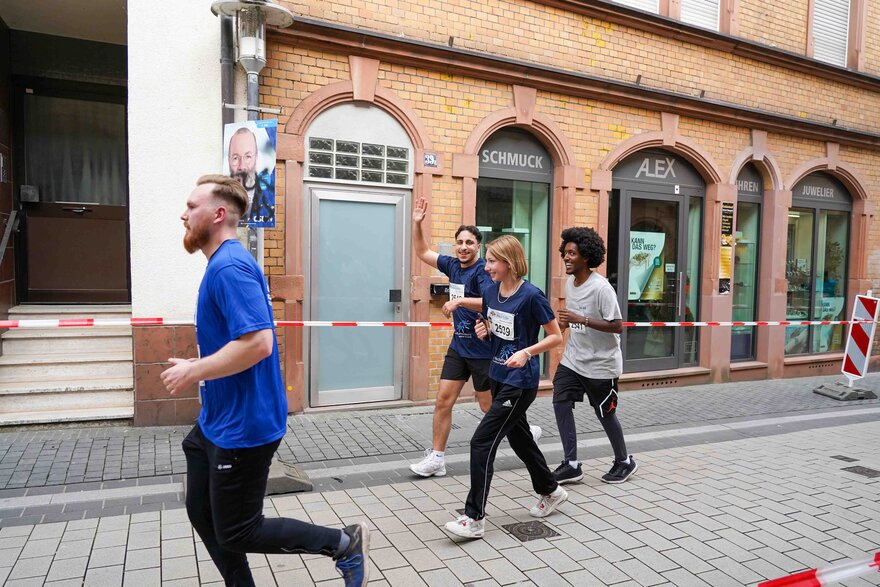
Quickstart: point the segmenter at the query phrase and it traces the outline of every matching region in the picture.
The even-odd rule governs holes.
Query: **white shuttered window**
[[[719,28],[719,16],[720,0],[681,0],[681,21],[693,25],[717,31]]]
[[[850,9],[850,0],[814,0],[813,29],[813,57],[817,60],[841,66],[847,66],[847,55]]]
[[[656,14],[659,14],[659,0],[611,0],[617,3]]]

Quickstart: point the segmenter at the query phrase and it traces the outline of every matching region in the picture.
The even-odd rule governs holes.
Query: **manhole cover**
[[[842,461],[847,462],[856,462],[859,460],[857,459],[841,455],[832,455],[831,458]]]
[[[872,479],[875,478],[880,477],[880,471],[860,466],[854,466],[852,467],[848,467],[841,469],[844,471],[850,472],[867,477]]]
[[[503,526],[501,526],[517,539],[523,542],[554,537],[560,535],[543,522],[535,521],[517,523]]]

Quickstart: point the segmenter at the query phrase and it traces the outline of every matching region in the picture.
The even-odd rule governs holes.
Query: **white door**
[[[306,308],[308,320],[390,322],[407,320],[408,279],[404,281],[406,215],[409,192],[373,191],[357,188],[335,188],[309,187],[309,195],[309,297]],[[406,328],[397,327],[335,327],[311,327],[306,331],[311,406],[322,406],[401,399],[405,367]]]

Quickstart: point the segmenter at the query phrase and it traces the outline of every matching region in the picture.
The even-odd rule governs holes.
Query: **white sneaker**
[[[562,503],[568,499],[568,493],[560,484],[554,492],[546,496],[541,496],[538,504],[530,509],[530,515],[534,517],[542,518],[549,515]]]
[[[452,534],[466,538],[482,538],[485,530],[485,524],[484,520],[475,520],[465,515],[461,515],[454,521],[446,522],[445,529]]]
[[[530,425],[530,431],[532,435],[536,444],[542,436],[542,427],[535,425]]]
[[[426,456],[421,462],[410,465],[410,470],[421,477],[442,476],[446,475],[445,459],[435,457],[431,448],[425,451]]]

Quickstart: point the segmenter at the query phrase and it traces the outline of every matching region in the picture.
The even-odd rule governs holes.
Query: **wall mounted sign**
[[[719,278],[719,284],[718,293],[725,295],[730,294],[733,260],[734,236],[733,238],[734,218],[734,204],[729,202],[723,202],[721,214],[721,226]]]

